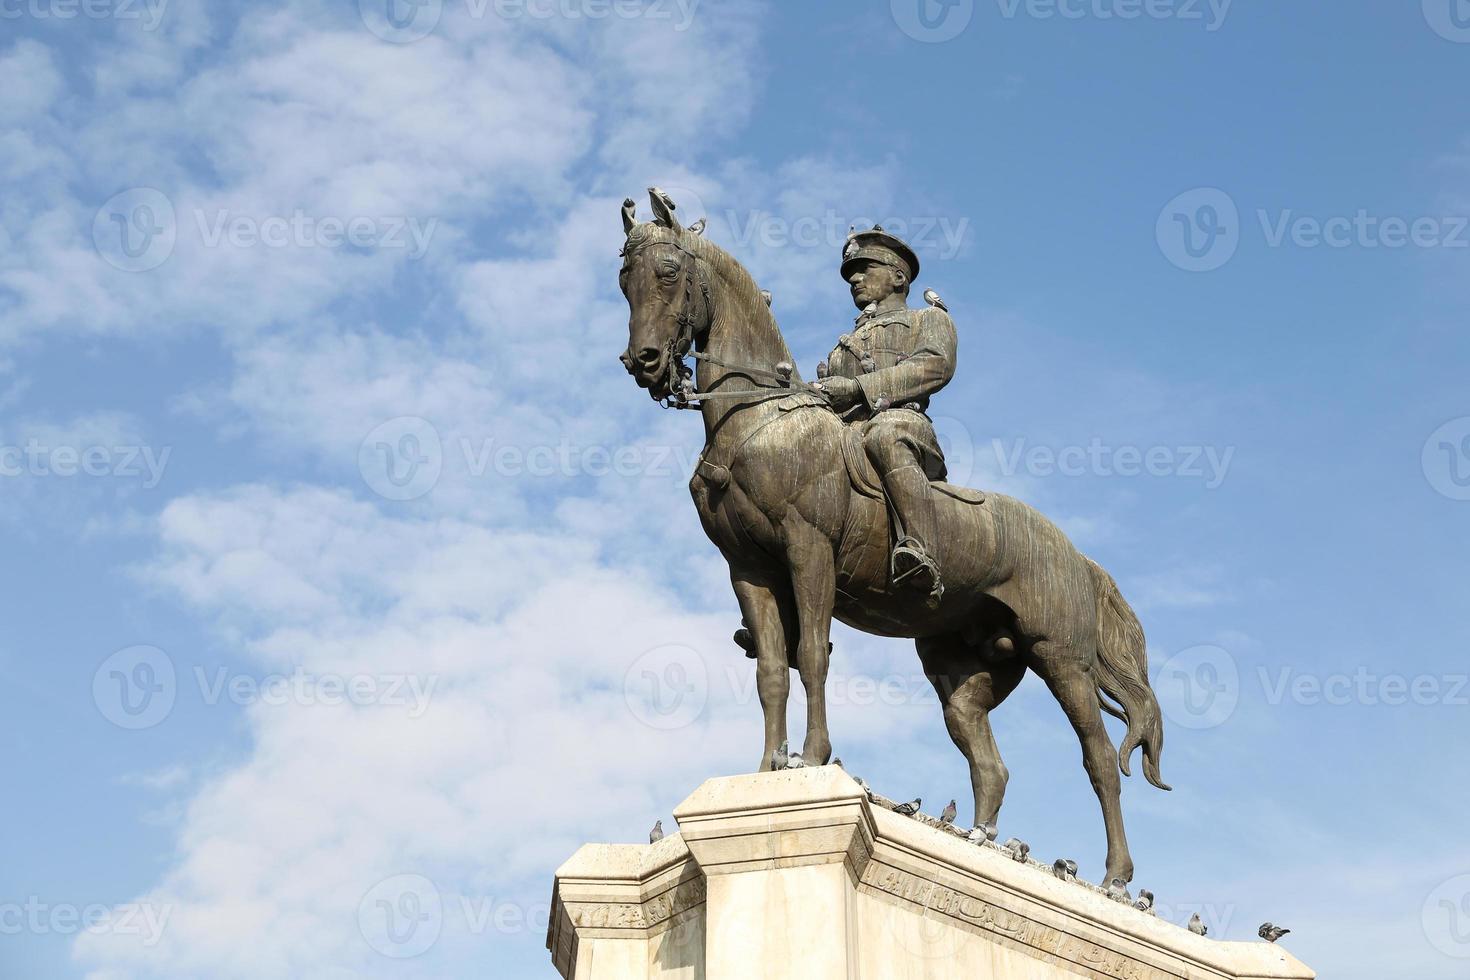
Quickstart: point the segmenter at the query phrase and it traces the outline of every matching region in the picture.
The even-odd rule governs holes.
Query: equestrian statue
[[[1142,748],[1145,778],[1161,789],[1162,720],[1148,677],[1143,629],[1108,572],[1080,553],[1050,520],[1017,499],[950,485],[927,404],[954,376],[958,332],[943,303],[931,290],[926,307],[910,308],[907,301],[921,264],[911,247],[879,227],[849,235],[840,267],[860,314],[809,383],[801,378],[764,294],[738,261],[702,236],[703,221],[684,229],[668,196],[651,188],[652,222],[639,222],[632,199],[624,201],[621,288],[630,306],[629,342],[620,359],[640,387],[665,406],[700,409],[707,439],[689,486],[705,532],[725,557],[754,659],[765,727],[760,770],[787,739],[786,709],[793,667],[805,688],[808,718],[802,755],[808,764],[825,765],[831,757],[825,698],[832,617],[871,634],[914,639],[924,672],[939,695],[948,732],[970,765],[976,825],[996,823],[1008,778],[988,717],[1016,687],[1029,667],[1046,683],[1078,734],[1086,770],[1102,807],[1107,838],[1106,879],[1134,877],[1120,803],[1120,780],[1135,749]],[[1105,710],[1128,726],[1116,751],[1102,721]]]

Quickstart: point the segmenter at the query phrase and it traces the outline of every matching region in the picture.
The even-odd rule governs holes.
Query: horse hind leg
[[[1032,650],[1033,667],[1041,676],[1061,705],[1079,738],[1085,767],[1103,812],[1108,847],[1105,883],[1115,878],[1132,881],[1134,870],[1125,832],[1121,803],[1121,786],[1117,752],[1104,726],[1096,685],[1087,659],[1070,647],[1049,640],[1037,643]]]
[[[917,645],[926,673],[941,701],[946,727],[952,740],[969,763],[975,810],[975,825],[997,822],[1009,776],[993,736],[989,715],[1015,688],[1024,676],[1025,665],[1019,661],[995,665],[984,663],[959,636],[918,640]]]

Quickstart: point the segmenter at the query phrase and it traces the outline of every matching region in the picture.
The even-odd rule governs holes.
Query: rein
[[[775,382],[775,386],[759,386],[757,390],[696,392],[686,376],[683,380],[684,386],[676,392],[677,401],[674,405],[665,407],[686,408],[696,407],[686,402],[712,400],[724,398],[742,398],[750,400],[761,400],[777,397],[784,397],[795,392],[806,392],[825,398],[825,393],[814,385],[792,378],[792,366],[782,361],[774,371],[728,362],[709,354],[690,349],[685,355],[724,368],[733,373],[744,374],[754,379],[762,379]]]

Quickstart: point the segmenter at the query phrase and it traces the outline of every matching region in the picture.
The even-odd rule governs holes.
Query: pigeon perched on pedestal
[[[851,773],[847,773],[870,798],[872,794],[872,790],[863,778]],[[831,763],[846,772],[846,770],[840,758],[834,757]]]
[[[1201,919],[1198,913],[1194,913],[1189,921],[1187,927],[1189,931],[1199,936],[1206,936],[1208,932],[1208,928]]]
[[[1154,900],[1154,894],[1150,891],[1146,889],[1140,889],[1138,897],[1133,903],[1133,907],[1138,910],[1146,913],[1153,914]]]
[[[650,844],[656,843],[664,838],[664,831],[660,820],[656,821],[649,834],[649,840]]]
[[[980,844],[994,841],[998,834],[998,828],[993,824],[986,822],[982,822],[977,824],[968,836],[968,840],[973,843]]]
[[[1265,922],[1259,927],[1258,936],[1270,943],[1276,943],[1285,935],[1291,932],[1291,930],[1279,927],[1269,922]]]
[[[911,817],[918,812],[922,803],[922,798],[917,798],[911,802],[900,804],[894,807],[894,812],[900,815]]]
[[[1053,864],[1053,872],[1055,877],[1066,882],[1075,882],[1077,878],[1078,866],[1074,860],[1059,857]]]
[[[1007,840],[1003,847],[1016,862],[1023,863],[1028,859],[1030,848],[1028,843],[1014,837]]]
[[[932,288],[924,290],[923,297],[926,303],[931,306],[947,312],[947,307],[943,301],[934,290]]]
[[[957,807],[956,802],[953,798],[947,805],[942,812],[940,818],[941,824],[953,824],[957,815]]]
[[[772,770],[777,771],[783,770],[787,767],[789,759],[788,742],[784,739],[778,749],[774,750],[771,759],[771,766]]]
[[[788,754],[788,758],[786,768],[792,769],[805,768],[805,763],[799,751],[794,751]]]

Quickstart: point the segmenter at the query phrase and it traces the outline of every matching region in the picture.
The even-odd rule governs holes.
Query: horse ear
[[[655,223],[674,230],[682,230],[682,226],[674,215],[676,206],[666,193],[655,187],[650,187],[649,191],[651,202],[655,217]]]
[[[622,217],[625,235],[629,234],[637,224],[636,213],[636,206],[635,201],[631,198],[626,198],[622,206]]]

